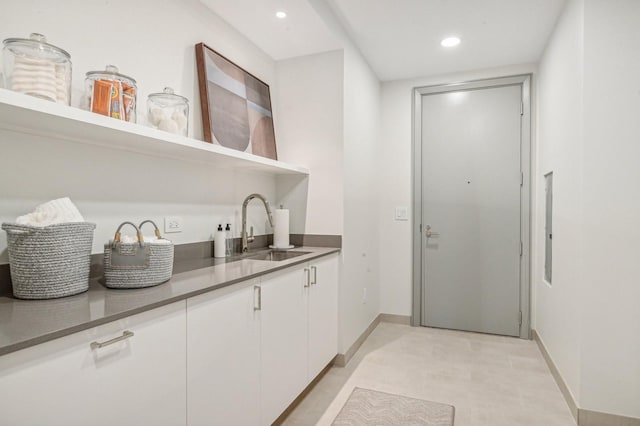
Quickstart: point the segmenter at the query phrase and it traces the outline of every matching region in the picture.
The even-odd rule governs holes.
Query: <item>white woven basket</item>
[[[104,259],[104,269],[105,285],[110,288],[140,288],[154,286],[168,281],[172,276],[174,256],[174,245],[170,243],[161,243],[145,242],[139,229],[132,222],[124,222],[118,228],[113,240],[105,244]],[[120,230],[126,224],[133,226],[137,231],[138,243],[120,243]],[[162,239],[158,227],[151,221],[145,221],[140,224],[140,227],[146,223],[151,223],[155,228],[156,237]]]
[[[6,231],[11,275],[14,297],[22,299],[52,299],[81,293],[87,290],[89,285],[90,262],[93,234],[96,225],[92,223],[79,222],[58,224],[42,227],[38,227],[6,223],[2,223],[2,229]]]

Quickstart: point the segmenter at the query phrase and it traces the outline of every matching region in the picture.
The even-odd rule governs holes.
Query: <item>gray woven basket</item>
[[[104,269],[105,285],[110,288],[140,288],[154,286],[168,281],[172,276],[174,256],[174,245],[170,243],[162,243],[144,242],[142,235],[138,228],[130,222],[125,222],[118,227],[114,240],[105,245],[104,258]],[[120,243],[120,230],[125,223],[135,227],[138,235],[138,243]],[[150,221],[144,221],[140,226],[148,222],[154,225],[157,237],[162,238],[156,225]]]
[[[6,231],[11,275],[14,297],[22,299],[50,299],[73,295],[88,290],[92,241],[95,224],[84,222],[58,224],[42,227],[38,227],[6,223],[2,223],[2,229]]]

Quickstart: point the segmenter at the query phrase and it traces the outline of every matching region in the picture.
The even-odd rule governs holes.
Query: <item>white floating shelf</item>
[[[309,175],[309,171],[304,167],[293,165],[189,138],[165,132],[141,125],[114,119],[77,108],[58,104],[0,88],[0,128],[15,131],[115,149],[180,160],[196,161],[209,163],[221,168],[262,172],[278,175],[285,174]]]

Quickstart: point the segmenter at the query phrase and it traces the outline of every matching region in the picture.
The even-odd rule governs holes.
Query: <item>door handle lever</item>
[[[433,232],[431,226],[427,224],[425,232],[425,236],[428,238],[433,237],[439,237],[440,235],[441,234],[437,232]]]

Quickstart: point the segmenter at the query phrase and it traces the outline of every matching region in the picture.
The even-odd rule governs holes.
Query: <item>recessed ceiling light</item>
[[[275,14],[277,18],[282,19],[286,18],[287,16],[286,12],[282,11],[279,11]]]
[[[461,40],[457,37],[449,37],[447,38],[446,38],[441,41],[441,45],[444,47],[454,47],[460,44]]]

